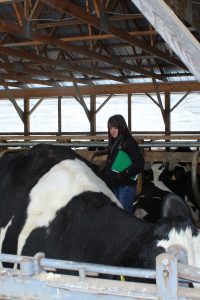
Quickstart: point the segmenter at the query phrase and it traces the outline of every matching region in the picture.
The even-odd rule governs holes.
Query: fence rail
[[[199,299],[199,288],[189,288],[186,282],[182,283],[184,287],[180,285],[179,278],[190,278],[190,281],[200,282],[200,270],[194,267],[178,263],[177,257],[167,253],[160,254],[156,260],[156,270],[151,270],[128,268],[73,262],[45,258],[43,253],[38,253],[33,257],[21,256],[5,254],[0,254],[0,261],[20,264],[20,269],[15,270],[2,268],[0,272],[0,298],[3,299],[52,299],[62,300],[67,299],[84,299],[95,300],[101,298],[102,300],[141,299],[169,300],[170,299],[176,300]],[[137,277],[141,278],[146,281],[148,279],[156,279],[156,284],[144,283],[97,278],[90,275],[94,273],[99,274],[123,275],[126,279],[126,276]],[[63,275],[51,272],[47,272],[46,269],[60,269],[78,271],[79,276]]]

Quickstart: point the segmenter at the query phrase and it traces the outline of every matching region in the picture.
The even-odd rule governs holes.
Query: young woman
[[[137,176],[143,169],[144,165],[144,161],[137,143],[131,134],[128,128],[125,120],[122,115],[114,115],[109,118],[108,123],[108,138],[109,140],[107,158],[104,174],[106,178],[108,184],[115,194],[121,203],[125,210],[132,214],[133,204],[136,194]],[[117,155],[120,150],[126,153],[130,159],[131,163],[129,167],[127,167],[120,172],[113,171],[113,164],[115,160]],[[119,163],[123,165],[123,160]]]

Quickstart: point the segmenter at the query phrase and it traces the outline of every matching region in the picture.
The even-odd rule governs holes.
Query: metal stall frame
[[[58,260],[45,258],[43,253],[38,253],[33,257],[21,256],[6,254],[0,254],[0,261],[14,263],[15,267],[19,263],[20,269],[0,268],[0,299],[41,299],[58,299],[56,300],[73,299],[94,300],[99,299],[106,300],[137,299],[174,300],[199,299],[200,288],[189,288],[188,282],[194,281],[200,283],[200,269],[186,265],[178,263],[178,258],[172,254],[166,253],[160,254],[156,260],[156,270],[117,267],[93,264]],[[125,280],[101,279],[97,277],[99,273],[123,276]],[[126,281],[127,276],[132,277],[142,278],[142,281],[149,279],[155,279],[157,284]],[[58,269],[65,270],[78,271],[78,276],[64,275],[52,272]],[[180,287],[180,278],[184,281]]]

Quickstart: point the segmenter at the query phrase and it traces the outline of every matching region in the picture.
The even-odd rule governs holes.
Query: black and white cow
[[[169,166],[169,167],[164,169],[160,176],[159,175],[159,180],[163,182],[170,190],[178,195],[182,198],[183,198],[190,208],[192,214],[194,219],[199,222],[199,210],[198,205],[193,192],[192,181],[191,171],[191,167],[187,164],[179,164],[177,162],[174,166],[171,162]],[[196,183],[199,184],[199,182]]]
[[[173,171],[169,171],[167,167],[163,164],[159,163],[154,163],[151,167],[147,172],[148,175],[141,192],[138,196],[134,205],[133,210],[133,214],[138,217],[150,222],[155,222],[159,219],[167,215],[174,215],[172,216],[180,215],[187,216],[196,221],[198,220],[198,209],[194,208],[188,200],[184,198],[185,194],[186,182],[183,186],[183,181],[181,181],[182,176],[180,172],[175,172],[180,167],[176,167]],[[174,180],[170,179],[174,176]]]
[[[200,266],[200,233],[191,220],[185,217],[165,218],[156,224],[150,224],[125,212],[114,195],[108,188],[95,168],[72,150],[63,146],[43,145],[38,145],[25,152],[5,156],[0,159],[0,242],[1,251],[5,253],[28,255],[33,255],[38,252],[44,252],[46,257],[67,260],[115,265],[150,268],[155,268],[155,257],[160,253],[165,252],[168,247],[174,243],[184,246],[188,252],[188,261],[190,265]]]

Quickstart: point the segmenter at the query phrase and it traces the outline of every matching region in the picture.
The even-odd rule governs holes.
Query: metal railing
[[[62,300],[67,299],[85,299],[94,300],[101,298],[102,300],[137,299],[173,300],[184,299],[199,299],[200,290],[197,288],[189,288],[187,283],[183,287],[179,285],[178,277],[187,278],[196,282],[200,282],[200,270],[196,268],[178,263],[178,258],[172,254],[166,253],[160,254],[156,259],[156,270],[152,270],[129,268],[118,267],[58,260],[45,258],[43,253],[39,253],[32,257],[4,254],[0,254],[0,261],[19,264],[20,268],[16,270],[9,268],[4,268],[0,269],[0,299],[58,299]],[[105,274],[116,275],[125,277],[125,281],[97,278],[93,278],[94,274]],[[78,272],[79,276],[63,275],[45,271],[48,269],[74,271]],[[152,284],[130,281],[126,281],[126,277],[141,278],[142,282],[148,279],[155,279],[157,284]]]
[[[39,141],[11,141],[4,143],[5,142],[0,142],[0,146],[3,147],[31,147],[38,144],[42,143],[47,144],[64,146],[73,148],[82,147],[87,147],[85,148],[91,147],[95,148],[102,147],[107,147],[108,143],[109,142],[102,142],[82,141],[63,142],[57,141],[45,141],[41,140]],[[165,147],[171,148],[175,148],[180,147],[184,148],[191,147],[200,148],[200,141],[176,141],[171,142],[157,141],[144,141],[143,143],[139,143],[139,147],[142,148],[167,148]]]

